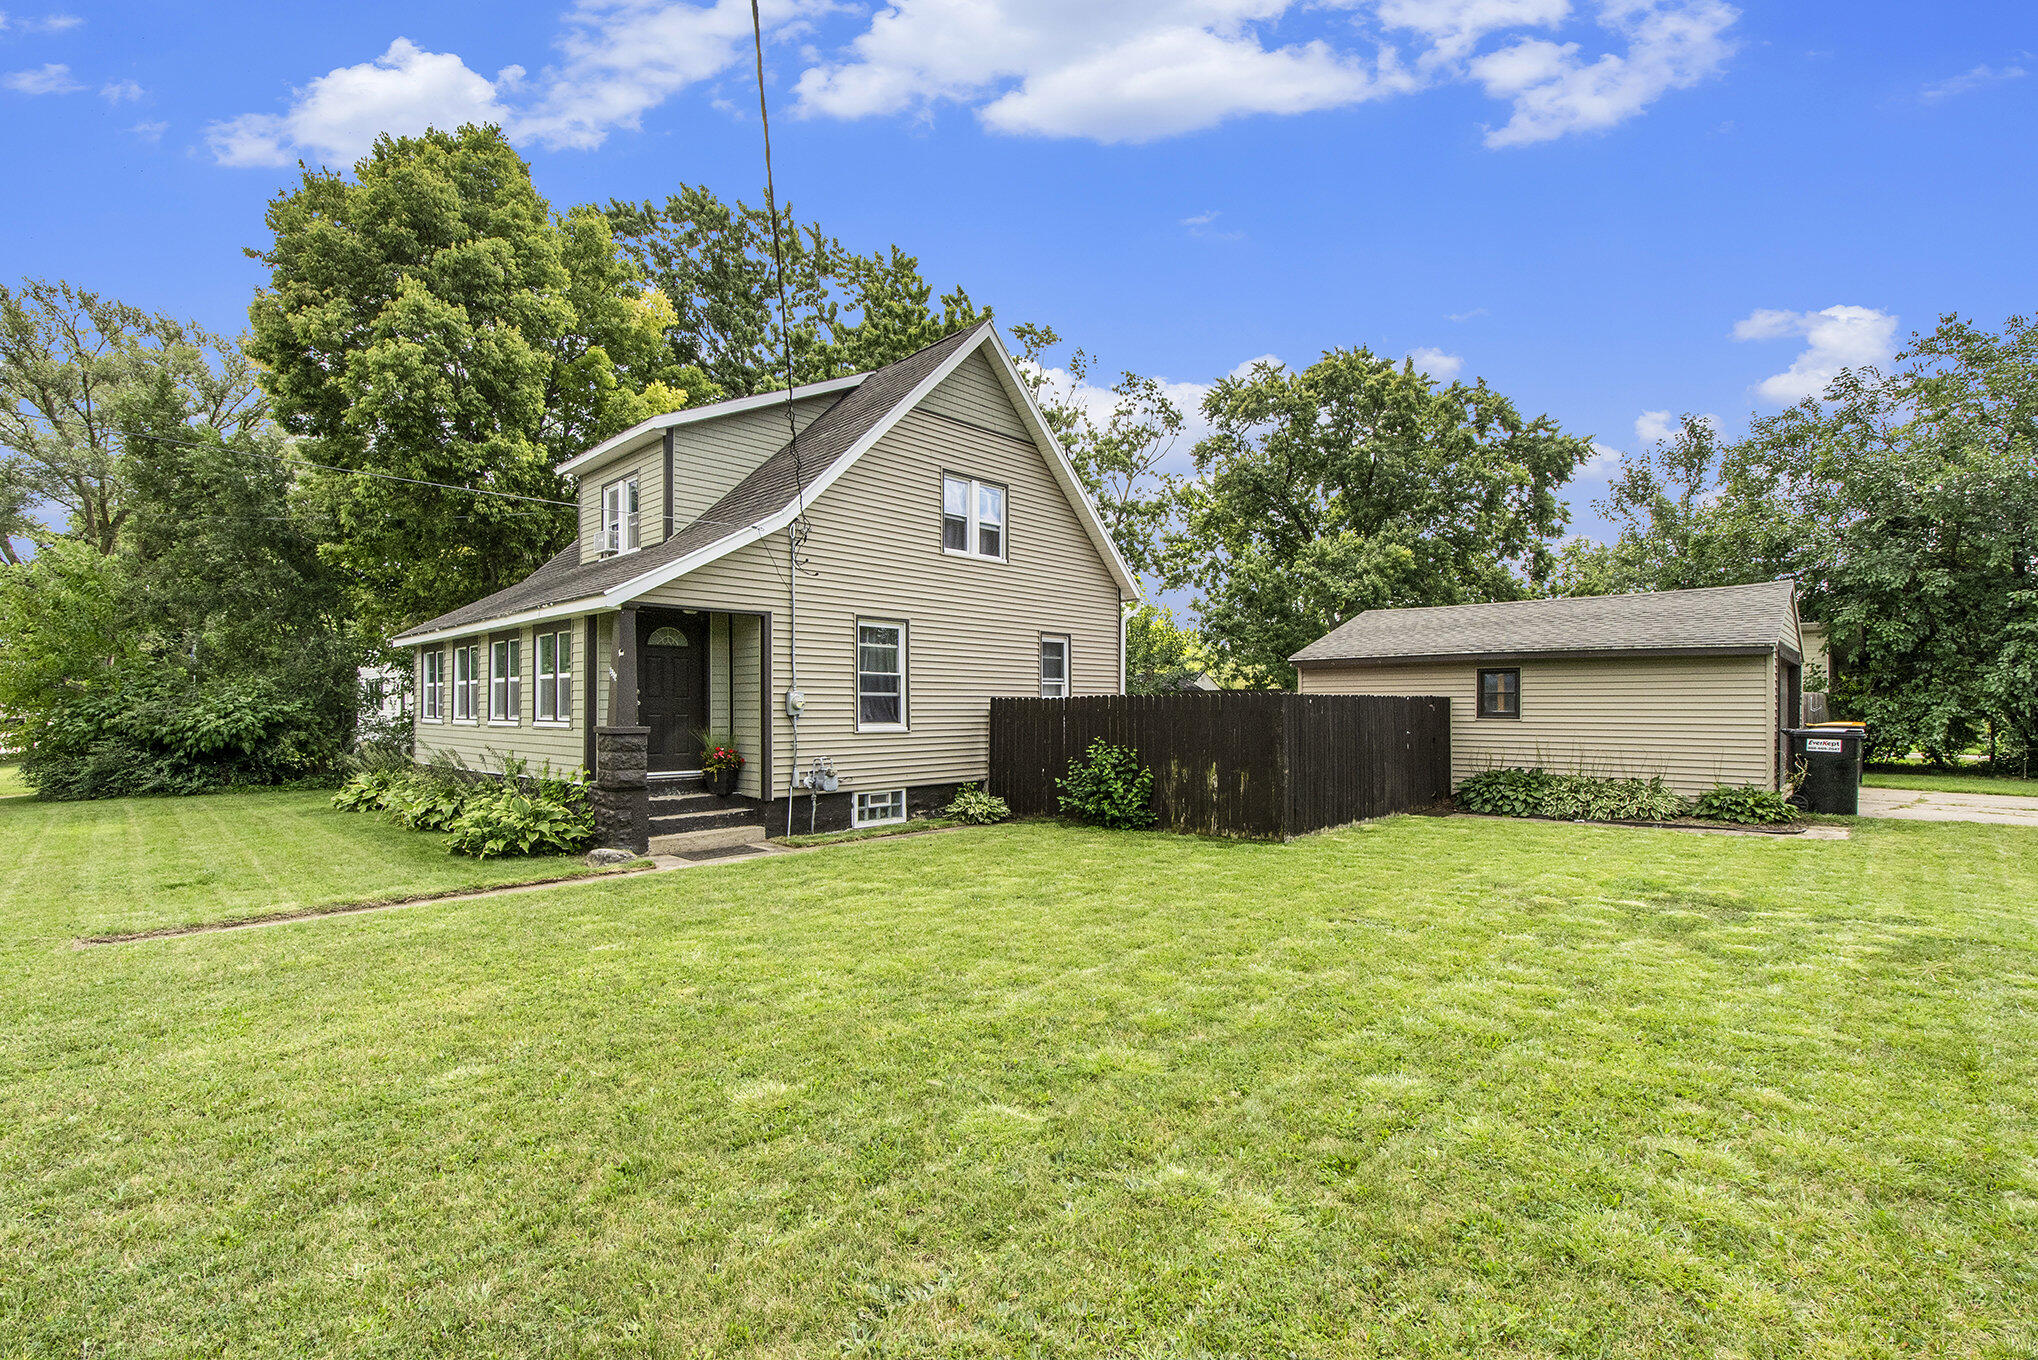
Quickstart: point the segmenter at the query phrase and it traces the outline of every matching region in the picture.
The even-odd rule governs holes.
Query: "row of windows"
[[[946,552],[993,560],[1006,560],[1007,492],[1002,485],[945,473],[943,480],[942,548]],[[600,552],[606,555],[636,551],[640,546],[639,477],[632,475],[604,485],[601,492]]]
[[[420,720],[427,722],[473,722],[481,720],[484,684],[482,643],[459,644],[450,649],[450,682],[448,678],[448,652],[434,651],[423,654],[420,687]],[[538,633],[535,642],[535,720],[539,723],[570,725],[573,717],[573,646],[571,628]],[[521,638],[505,638],[488,643],[485,686],[488,722],[514,725],[521,720],[524,676]]]
[[[908,628],[904,621],[859,620],[857,626],[856,717],[859,730],[901,728],[908,726],[907,656]],[[1070,693],[1071,671],[1071,644],[1068,635],[1045,634],[1040,637],[1038,657],[1039,695],[1045,698],[1066,698]]]
[[[857,724],[860,730],[907,727],[907,624],[903,621],[859,621],[857,625],[856,671]],[[467,643],[451,648],[451,682],[447,678],[447,652],[434,650],[423,655],[420,690],[420,718],[427,722],[478,722],[484,685],[481,643]],[[565,724],[572,722],[573,648],[571,628],[539,633],[535,641],[535,721]],[[520,637],[491,641],[486,662],[487,718],[492,723],[517,723],[522,712],[523,665]],[[1071,644],[1068,635],[1041,635],[1038,656],[1039,695],[1045,698],[1065,698],[1071,693]]]

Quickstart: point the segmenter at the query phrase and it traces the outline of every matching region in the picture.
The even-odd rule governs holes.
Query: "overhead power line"
[[[123,432],[121,439],[142,439],[170,445],[205,450],[224,450],[345,475],[369,478],[463,493],[572,509],[578,509],[577,502],[554,499],[408,477],[372,470],[341,467],[234,445],[226,442],[208,443],[145,432]],[[19,417],[41,420],[56,428],[60,425],[57,421],[39,412],[14,412]]]

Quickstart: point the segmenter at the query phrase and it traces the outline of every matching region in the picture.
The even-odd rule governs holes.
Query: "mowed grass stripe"
[[[1849,843],[1660,836],[1545,825],[1409,818],[1275,848],[1015,825],[479,902],[30,960],[0,1011],[23,1045],[0,1092],[0,1351],[271,1354],[1732,1354],[2014,1353],[2028,1346],[2038,1090],[2032,835],[2017,828],[1864,825]]]

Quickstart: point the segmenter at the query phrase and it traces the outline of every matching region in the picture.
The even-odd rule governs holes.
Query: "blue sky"
[[[1185,395],[1254,356],[1305,364],[1326,346],[1359,344],[1473,377],[1615,450],[1634,448],[1677,411],[1715,413],[1729,429],[1808,390],[1836,364],[1877,360],[1947,310],[1991,324],[2028,307],[2038,198],[2029,151],[2038,138],[2038,17],[2028,4],[1682,0],[923,0],[802,6],[765,4],[779,187],[797,209],[861,248],[901,242],[940,289],[959,281],[1004,319],[1048,322],[1111,367],[1161,374]],[[600,0],[540,5],[8,4],[0,32],[0,278],[51,276],[236,331],[261,272],[240,250],[263,242],[262,210],[300,157],[343,164],[373,133],[483,117],[506,123],[554,205],[656,195],[699,181],[728,196],[762,197],[746,4]],[[1593,533],[1605,468],[1590,468],[1574,487],[1575,528]]]

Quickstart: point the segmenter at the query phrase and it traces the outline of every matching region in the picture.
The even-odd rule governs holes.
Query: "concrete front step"
[[[652,802],[649,829],[652,835],[670,834],[744,825],[764,825],[763,810],[741,805],[726,805],[690,811],[675,811],[661,805],[661,801]]]
[[[765,827],[753,822],[745,825],[731,825],[667,834],[652,834],[649,843],[649,853],[653,855],[673,855],[745,844],[759,844],[765,841]]]

